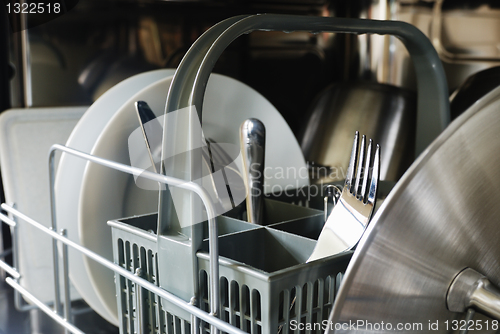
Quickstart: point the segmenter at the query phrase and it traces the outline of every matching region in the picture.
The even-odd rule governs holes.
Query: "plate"
[[[266,170],[265,189],[271,191],[288,186],[297,187],[308,185],[309,181],[306,164],[298,143],[286,122],[270,102],[250,87],[238,81],[221,75],[213,74],[208,83],[205,98],[202,124],[205,136],[218,142],[239,145],[239,127],[244,120],[252,117],[260,119],[266,127]],[[112,256],[112,246],[111,229],[105,224],[108,220],[153,212],[157,211],[158,192],[141,189],[135,185],[133,176],[105,168],[101,166],[89,163],[86,169],[81,190],[78,220],[81,244],[111,260]],[[134,104],[138,100],[146,101],[157,116],[164,112],[166,95],[172,78],[166,78],[158,81],[131,97],[114,116],[103,131],[92,149],[92,154],[101,157],[130,165],[128,149],[128,137],[139,126]],[[94,262],[86,260],[85,264],[93,287],[101,302],[111,314],[117,317],[116,295],[113,274]]]
[[[174,69],[165,69],[140,74],[125,80],[113,87],[100,97],[85,113],[73,130],[67,142],[66,146],[85,152],[90,153],[98,137],[116,111],[134,94],[150,84],[175,73]],[[68,237],[73,241],[78,242],[78,206],[82,179],[86,163],[83,159],[64,154],[61,157],[56,176],[55,189],[57,208],[56,214],[58,227],[68,230]],[[90,283],[89,277],[83,263],[83,256],[79,253],[70,248],[69,253],[70,264],[69,269],[70,278],[78,292],[95,311],[108,321],[116,325],[118,324],[118,318],[103,307]]]

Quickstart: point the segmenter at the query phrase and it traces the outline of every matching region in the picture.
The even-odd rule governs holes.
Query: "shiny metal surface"
[[[161,148],[163,129],[162,124],[158,121],[154,121],[156,118],[156,116],[151,109],[147,103],[143,101],[137,101],[135,104],[142,132],[144,137],[148,152],[149,157],[151,161],[151,165],[153,166],[153,172],[158,172],[157,164],[161,161]]]
[[[484,0],[472,0],[468,1],[400,1],[396,19],[411,23],[421,30],[433,43],[443,63],[450,91],[454,90],[458,87],[471,75],[477,72],[491,67],[500,65],[498,47],[500,40],[498,33],[500,26],[500,8],[498,8],[497,2]],[[395,52],[396,65],[402,63],[404,67],[404,81],[411,81],[412,67],[405,50],[397,44]]]
[[[344,79],[364,79],[380,83],[401,86],[400,78],[405,70],[401,63],[395,62],[394,54],[398,47],[405,50],[403,45],[393,36],[383,36],[375,34],[353,36],[351,35],[336,35],[332,38],[345,41],[342,50],[345,55],[345,62],[341,65],[344,69],[343,75]],[[333,1],[330,6],[333,7],[331,15],[335,17],[352,17],[365,19],[386,20],[398,20],[397,16],[399,4],[397,0],[352,0],[350,1]]]
[[[446,96],[448,91],[441,63],[434,48],[430,45],[430,41],[417,29],[413,26],[402,22],[302,16],[286,15],[263,14],[243,18],[239,17],[234,21],[224,21],[210,29],[196,41],[187,53],[177,70],[170,87],[166,105],[166,113],[194,105],[200,117],[202,113],[202,104],[206,83],[217,60],[222,53],[232,41],[241,35],[257,30],[273,30],[294,31],[301,30],[317,32],[324,31],[363,34],[367,33],[386,34],[397,36],[405,45],[412,56],[412,60],[416,71],[418,90],[418,114],[416,118],[417,125],[415,150],[417,155],[423,152],[435,136],[441,132],[449,122],[449,102]],[[166,211],[166,206],[159,204],[160,212]],[[226,29],[219,33],[219,29],[229,23]],[[207,44],[211,40],[213,44],[207,50]],[[168,145],[164,144],[163,151],[168,150]],[[213,34],[218,34],[217,38],[211,39]],[[159,220],[163,219],[160,213]]]
[[[319,96],[311,110],[300,141],[306,160],[322,165],[332,167],[328,177],[328,181],[344,180],[346,171],[349,162],[351,137],[353,132],[357,130],[381,145],[384,149],[381,153],[380,180],[397,181],[412,162],[414,158],[416,113],[416,101],[414,93],[392,86],[366,82],[351,82],[347,83],[337,83],[330,86]]]
[[[457,275],[451,283],[447,293],[446,302],[448,310],[455,312],[465,312],[470,306],[470,294],[474,288],[474,285],[485,276],[472,269],[466,268]]]
[[[338,186],[334,185],[329,185],[325,187],[325,192],[326,194],[324,198],[324,220],[326,224],[326,220],[327,221],[332,209],[338,202],[340,198],[342,191]],[[329,201],[330,197],[332,200],[332,205],[329,205]]]
[[[31,51],[30,49],[28,29],[24,29],[20,32],[21,36],[21,45],[22,61],[23,89],[24,87],[23,96],[24,107],[32,107],[33,103],[32,81],[31,60]],[[22,27],[27,27],[27,15],[21,15],[20,18]],[[24,4],[27,1],[23,1]]]
[[[470,306],[491,317],[494,319],[500,319],[500,290],[489,281],[486,277],[482,277],[477,283],[475,287],[470,296]]]
[[[476,73],[467,78],[463,84],[454,91],[450,97],[450,112],[452,120],[468,109],[485,95],[492,90],[500,85],[500,66],[496,66]]]
[[[417,160],[397,184],[375,216],[361,240],[347,271],[330,319],[334,324],[360,320],[375,323],[422,323],[426,331],[429,323],[438,322],[439,327],[431,333],[447,333],[445,321],[462,318],[463,314],[447,310],[446,299],[448,288],[458,273],[468,267],[484,275],[496,286],[500,286],[500,231],[498,227],[500,212],[498,201],[500,186],[499,168],[500,162],[500,87],[492,91],[452,123]],[[329,328],[328,332],[349,332]],[[412,330],[402,330],[401,333],[408,333]],[[376,333],[392,332],[385,330]]]
[[[466,268],[456,276],[449,288],[447,296],[447,306],[450,311],[457,312],[464,312],[471,308],[472,308],[495,319],[500,319],[500,290],[492,284],[485,276],[470,268]]]
[[[333,209],[320,234],[313,252],[307,261],[308,262],[334,255],[353,248],[358,243],[366,228],[373,212],[375,204],[380,172],[380,149],[378,144],[375,150],[372,167],[370,167],[371,162],[372,140],[370,139],[365,155],[365,146],[366,137],[363,135],[360,147],[359,157],[358,159],[359,137],[359,133],[356,132],[352,149],[346,180],[339,201]]]
[[[150,170],[154,172],[158,172],[161,162],[161,152],[162,146],[163,126],[149,106],[145,101],[137,101],[135,105],[141,129],[145,142],[152,168]],[[215,172],[224,168],[223,173],[230,173],[234,175],[239,175],[239,171],[235,170],[234,166],[231,162],[235,159],[227,152],[229,146],[218,144],[210,138],[205,138],[206,147],[202,151],[202,156],[203,162],[208,172],[215,168]],[[234,207],[234,200],[236,188],[235,182],[229,182],[232,186],[232,193],[228,195],[227,190],[228,183],[223,182],[219,182],[215,179],[213,174],[208,174],[212,181],[208,183],[212,188],[215,203],[218,201],[222,208],[229,208]]]
[[[258,119],[251,118],[243,122],[240,128],[240,143],[243,162],[244,180],[247,191],[246,203],[247,211],[247,218],[248,222],[262,225],[264,213],[264,203],[263,188],[264,182],[265,150],[266,130],[264,124]]]
[[[450,62],[463,62],[467,61],[472,62],[476,61],[499,62],[500,60],[498,45],[500,39],[497,34],[485,34],[484,31],[494,31],[500,27],[500,11],[489,3],[485,1],[470,1],[469,6],[457,6],[457,9],[450,8],[446,27],[442,13],[444,0],[435,0],[432,15],[432,21],[430,31],[430,38],[438,53],[441,59]],[[465,29],[460,26],[465,25]]]

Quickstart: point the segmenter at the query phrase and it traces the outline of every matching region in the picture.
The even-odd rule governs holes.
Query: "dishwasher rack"
[[[70,322],[72,316],[69,280],[68,246],[115,272],[119,302],[120,330],[124,333],[217,333],[221,331],[232,334],[251,333],[272,333],[276,330],[289,333],[287,326],[294,318],[297,322],[308,321],[320,322],[327,319],[334,302],[340,282],[352,255],[352,251],[332,256],[314,263],[295,265],[267,274],[243,263],[222,258],[219,261],[219,246],[218,219],[230,229],[242,221],[229,217],[216,217],[209,196],[203,188],[195,183],[147,171],[84,153],[62,145],[56,144],[51,147],[49,157],[50,189],[52,224],[50,228],[43,225],[19,211],[12,205],[2,204],[1,208],[7,212],[8,216],[0,213],[0,219],[11,227],[13,245],[14,267],[0,260],[0,267],[13,277],[6,277],[6,282],[19,294],[23,296],[65,328],[65,332],[84,333]],[[54,192],[55,175],[54,162],[57,150],[109,168],[194,192],[202,199],[208,215],[208,237],[204,242],[204,248],[197,255],[200,272],[205,274],[200,290],[200,301],[193,296],[189,303],[158,286],[158,271],[154,275],[157,281],[151,282],[145,279],[142,271],[125,264],[134,262],[130,256],[122,262],[115,251],[115,263],[66,238],[66,229],[58,231],[55,217],[56,207]],[[17,270],[18,221],[29,224],[52,238],[55,294],[53,308],[45,304],[18,283],[23,274]],[[276,222],[270,225],[274,233],[288,238],[288,243],[299,242],[291,247],[305,252],[313,241],[299,236],[293,239],[294,234],[286,229],[297,229],[297,223],[312,223],[317,227],[322,226],[323,212],[271,200],[270,207],[281,211],[285,205],[288,216],[300,216],[296,219]],[[134,247],[138,244],[142,247],[156,243],[156,236],[149,234],[146,243],[137,228],[120,221],[111,221],[115,249],[117,236],[125,243],[135,242]],[[232,304],[229,300],[244,300],[252,297],[252,309],[247,312],[221,302],[222,312],[211,309],[212,301],[223,299]],[[249,289],[249,296],[240,295],[234,289],[234,282],[241,284],[242,289]],[[259,237],[268,231],[263,227],[248,229]],[[239,234],[227,234],[238,239],[249,237],[241,229]],[[222,285],[227,289],[220,290],[219,278],[231,284]],[[60,257],[62,257],[62,288],[60,280]],[[274,262],[280,261],[279,254],[274,254]],[[297,311],[291,311],[297,298]],[[151,302],[146,307],[144,302],[148,297]],[[166,309],[163,300],[172,305]],[[316,290],[319,295],[314,299],[313,295]],[[143,316],[149,311],[149,319]],[[309,218],[311,210],[314,218]],[[120,306],[128,306],[125,311]],[[58,247],[62,247],[61,256]],[[219,267],[223,270],[219,276]],[[163,321],[154,321],[163,317]]]
[[[190,314],[192,323],[197,323],[200,319],[211,325],[211,333],[218,333],[218,330],[233,334],[241,334],[245,332],[217,318],[213,312],[208,313],[195,306],[192,302],[188,303],[174,295],[84,247],[66,238],[66,230],[57,231],[57,223],[55,217],[54,185],[55,179],[54,159],[55,153],[59,151],[123,172],[143,177],[153,181],[188,190],[197,194],[203,202],[209,216],[209,250],[210,262],[214,265],[210,265],[210,295],[213,299],[219,292],[219,286],[217,281],[219,261],[217,251],[217,223],[214,217],[214,210],[209,197],[203,188],[195,183],[186,181],[163,175],[154,173],[87,154],[58,144],[51,146],[49,157],[50,189],[52,224],[50,229],[15,209],[14,205],[2,204],[1,208],[7,212],[9,216],[0,213],[0,220],[11,227],[13,246],[13,255],[16,259],[16,245],[18,241],[17,228],[19,219],[31,225],[51,237],[53,242],[54,280],[55,288],[54,305],[53,309],[39,300],[18,283],[22,275],[15,266],[13,267],[4,261],[0,261],[0,268],[10,275],[4,280],[19,293],[39,308],[58,323],[65,328],[66,333],[84,334],[81,330],[70,323],[71,315],[71,301],[69,289],[68,256],[68,246],[71,247],[137,285],[164,299],[170,303]],[[63,297],[61,301],[61,289],[59,279],[60,272],[58,243],[62,243]],[[192,331],[196,330],[196,326],[192,326]]]

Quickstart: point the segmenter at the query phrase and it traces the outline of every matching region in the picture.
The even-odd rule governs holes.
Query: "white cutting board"
[[[15,204],[18,210],[46,226],[51,226],[49,184],[48,153],[51,146],[56,143],[64,145],[76,124],[88,107],[53,107],[50,108],[9,109],[0,115],[0,164],[5,194],[6,202]],[[20,220],[18,225],[19,237],[19,270],[21,274],[21,285],[26,288],[39,299],[44,302],[54,301],[54,296],[52,244],[51,238],[42,232]],[[73,287],[70,291],[73,300],[81,298]]]

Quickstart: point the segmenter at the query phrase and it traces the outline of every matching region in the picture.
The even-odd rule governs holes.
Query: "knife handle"
[[[262,225],[264,212],[263,187],[264,183],[265,143],[266,132],[264,124],[258,119],[251,118],[243,122],[240,128],[240,139],[241,151],[243,160],[244,178],[247,194],[246,206],[247,208],[247,218],[248,222]]]

